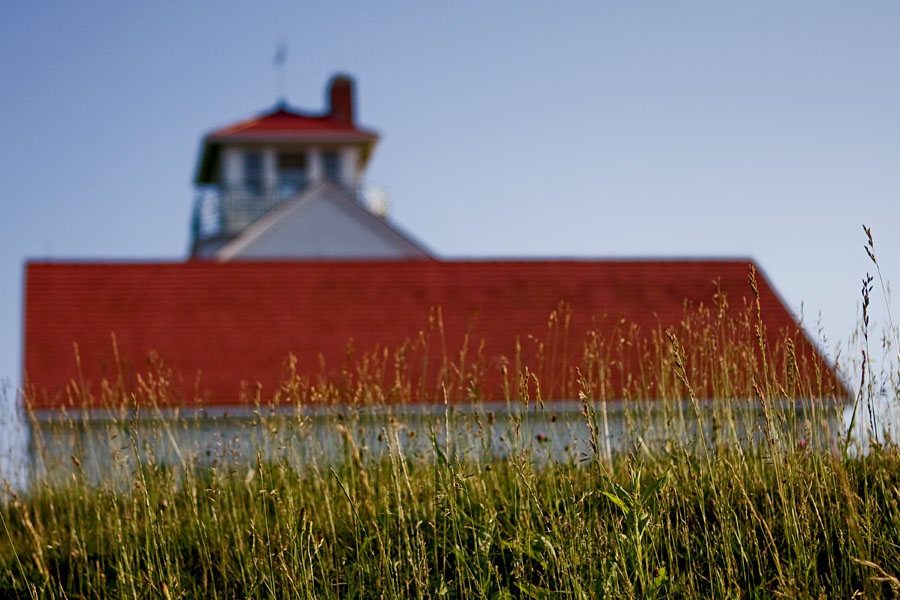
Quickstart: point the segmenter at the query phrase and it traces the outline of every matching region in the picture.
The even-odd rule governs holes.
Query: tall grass
[[[643,333],[622,322],[613,337],[594,332],[581,341],[566,339],[564,306],[551,316],[540,360],[529,365],[515,357],[502,366],[504,397],[499,406],[482,402],[487,359],[467,347],[438,366],[437,403],[419,413],[403,401],[418,397],[426,386],[415,344],[361,357],[330,379],[306,377],[288,360],[282,385],[265,397],[260,389],[246,393],[245,414],[206,416],[163,412],[170,393],[165,364],[156,361],[132,391],[112,380],[84,405],[109,407],[105,421],[89,421],[77,411],[35,428],[36,478],[27,494],[7,494],[0,510],[0,596],[30,598],[347,598],[454,598],[887,597],[900,596],[900,451],[883,434],[866,454],[853,452],[841,416],[846,393],[808,346],[793,338],[771,347],[756,304],[731,311],[722,297],[712,306],[689,307],[678,329]],[[237,439],[185,436],[197,428],[240,433]],[[862,407],[874,392],[864,379],[853,402]],[[578,398],[575,407],[549,402],[546,397]],[[571,360],[561,348],[580,343],[580,356]],[[84,400],[92,392],[74,384],[70,396]]]

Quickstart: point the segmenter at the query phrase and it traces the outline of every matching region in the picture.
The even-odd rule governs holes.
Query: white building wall
[[[276,149],[272,147],[267,147],[262,150],[262,161],[264,188],[273,189],[278,185],[277,153]]]
[[[245,150],[239,147],[223,147],[221,181],[227,186],[235,186],[240,185],[244,182],[243,161]],[[342,183],[351,187],[358,185],[362,182],[362,171],[360,166],[361,154],[359,148],[350,146],[338,149],[339,165]],[[266,147],[262,149],[263,175],[266,186],[273,187],[277,185],[278,171],[278,149],[274,147]],[[305,150],[308,162],[308,174],[311,183],[317,183],[324,180],[324,173],[322,156],[323,150],[317,147],[311,147]]]
[[[322,181],[324,177],[323,176],[322,151],[318,148],[314,147],[307,150],[308,164],[308,170],[310,182],[314,184]]]
[[[236,186],[241,184],[243,180],[243,153],[239,148],[233,147],[226,147],[223,149],[221,181],[227,186]]]
[[[346,147],[340,150],[340,162],[341,176],[344,183],[349,186],[354,186],[361,182],[361,173],[359,168],[360,160],[360,152],[358,147]]]
[[[24,492],[27,486],[30,469],[30,458],[28,448],[28,431],[19,396],[8,383],[0,382],[0,504],[9,499],[3,482],[8,482],[14,493]]]
[[[239,244],[220,257],[224,259],[288,258],[423,258],[423,253],[396,237],[385,235],[349,213],[340,203],[347,200],[331,200],[322,194],[296,206],[290,207],[259,235]]]

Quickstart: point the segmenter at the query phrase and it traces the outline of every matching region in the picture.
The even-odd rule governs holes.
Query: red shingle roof
[[[272,111],[251,119],[218,129],[208,134],[207,139],[213,141],[260,140],[302,140],[310,138],[320,140],[331,137],[341,141],[373,141],[378,138],[375,133],[356,127],[353,123],[337,118],[331,114],[316,116],[306,115],[279,107]]]
[[[686,303],[711,305],[717,289],[726,293],[732,307],[740,306],[750,297],[748,260],[738,261],[546,261],[272,262],[133,264],[29,263],[26,268],[25,367],[27,381],[43,392],[34,398],[39,408],[54,405],[68,382],[84,378],[96,390],[101,376],[115,378],[116,369],[110,335],[115,333],[121,358],[143,372],[148,353],[155,350],[174,371],[174,384],[188,400],[196,387],[211,404],[236,403],[242,381],[262,383],[264,396],[277,385],[287,354],[297,355],[300,372],[319,374],[321,355],[328,369],[341,369],[350,340],[357,356],[380,347],[393,349],[427,329],[434,308],[441,308],[445,343],[432,331],[426,352],[430,365],[439,365],[445,348],[452,361],[458,356],[466,331],[470,331],[470,357],[483,342],[482,353],[488,360],[489,380],[497,383],[498,357],[514,357],[518,340],[525,361],[534,356],[537,340],[548,339],[548,315],[564,301],[572,310],[567,337],[570,354],[579,358],[585,335],[592,327],[609,336],[621,316],[648,332],[680,323]],[[798,349],[812,348],[764,277],[758,274],[761,310],[771,345],[782,332],[797,337]],[[82,371],[79,376],[72,345],[78,344]],[[499,399],[497,388],[484,390],[488,398]]]
[[[353,121],[332,111],[322,115],[306,115],[280,106],[267,113],[210,132],[203,140],[195,179],[195,183],[214,183],[222,146],[232,143],[245,144],[283,143],[356,145],[362,149],[362,164],[366,163],[378,139],[377,133],[356,126]]]

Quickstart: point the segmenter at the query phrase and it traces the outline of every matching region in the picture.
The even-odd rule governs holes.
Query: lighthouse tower
[[[302,113],[282,103],[261,115],[210,132],[203,139],[195,178],[196,196],[192,222],[191,258],[212,260],[263,259],[428,259],[430,253],[388,221],[382,209],[367,207],[361,193],[365,169],[378,138],[377,134],[354,123],[354,83],[348,76],[336,75],[331,80],[326,93],[327,110],[319,114]]]

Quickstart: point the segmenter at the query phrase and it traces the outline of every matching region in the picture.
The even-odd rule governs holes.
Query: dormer
[[[209,132],[203,139],[195,178],[196,198],[192,227],[193,236],[191,254],[195,257],[210,257],[231,240],[241,235],[262,218],[312,188],[324,184],[339,189],[359,203],[359,190],[367,164],[378,138],[376,133],[357,126],[354,119],[354,83],[348,76],[338,75],[331,79],[326,96],[327,110],[320,114],[306,114],[280,103],[273,109],[253,118]]]

